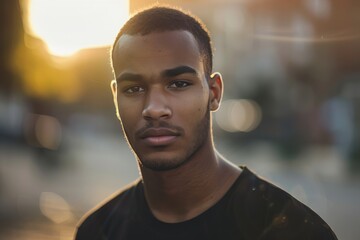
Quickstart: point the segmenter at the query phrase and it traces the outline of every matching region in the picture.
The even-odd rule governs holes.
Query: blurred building
[[[235,140],[248,143],[266,140],[278,146],[286,153],[296,153],[307,147],[314,145],[336,147],[344,158],[359,159],[360,128],[359,123],[360,98],[358,94],[360,84],[358,80],[360,73],[360,33],[357,27],[360,21],[360,4],[355,1],[325,0],[298,0],[289,2],[280,0],[254,1],[216,0],[206,1],[202,0],[188,1],[163,0],[156,2],[175,5],[188,9],[204,21],[212,34],[215,51],[214,70],[222,72],[225,82],[225,99],[248,99],[257,103],[262,114],[258,126],[251,131],[230,133],[221,132],[219,124],[214,126],[219,129],[218,133]],[[28,34],[26,21],[21,21],[21,16],[25,19],[27,15],[26,1],[8,1],[1,1],[0,84],[0,138],[26,140],[25,132],[27,115],[36,114],[54,117],[63,125],[72,124],[83,115],[103,115],[105,119],[114,114],[108,83],[112,77],[108,57],[108,48],[91,49],[83,51],[69,59],[55,58],[47,53],[44,42]],[[150,0],[130,0],[130,11],[133,13],[155,2]],[[110,128],[116,128],[115,124],[109,124]]]
[[[360,22],[360,5],[357,1],[327,0],[303,0],[289,1],[273,0],[239,1],[235,0],[187,1],[161,0],[156,2],[163,4],[176,5],[189,10],[204,21],[212,34],[215,51],[214,65],[216,70],[221,72],[225,80],[225,98],[254,100],[259,104],[262,112],[262,120],[258,127],[251,132],[230,134],[230,138],[246,141],[268,140],[278,145],[287,154],[295,154],[305,147],[316,146],[331,146],[338,148],[344,158],[358,158],[360,111],[360,98],[356,92],[360,91],[360,85],[357,80],[360,76],[360,31],[357,26]],[[130,11],[135,12],[155,2],[150,0],[130,0]],[[342,104],[331,104],[339,100]]]

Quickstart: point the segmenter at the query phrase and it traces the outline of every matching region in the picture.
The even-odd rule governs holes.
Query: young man
[[[327,240],[337,238],[326,223],[310,209],[279,188],[254,175],[249,169],[234,166],[215,151],[212,137],[210,112],[218,109],[222,95],[223,85],[220,73],[212,73],[212,50],[209,36],[203,25],[194,18],[179,10],[163,7],[154,7],[141,12],[132,17],[121,29],[114,43],[112,51],[112,63],[116,79],[111,84],[116,110],[127,140],[136,157],[141,174],[141,178],[89,214],[83,220],[77,231],[76,240],[103,239],[111,240],[120,239],[132,240],[145,239],[196,239],[279,240]]]

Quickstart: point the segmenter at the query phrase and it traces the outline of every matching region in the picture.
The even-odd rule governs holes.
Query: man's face
[[[151,33],[147,35],[123,35],[116,44],[113,54],[113,65],[118,86],[113,85],[113,91],[123,129],[129,144],[135,153],[142,166],[155,170],[166,170],[175,168],[183,164],[209,141],[210,123],[209,103],[212,95],[204,72],[203,59],[200,54],[197,42],[191,33],[184,31],[169,31],[158,33]]]

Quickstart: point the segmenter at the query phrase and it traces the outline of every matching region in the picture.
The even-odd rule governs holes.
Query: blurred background
[[[341,240],[352,240],[360,238],[360,38],[360,1],[352,0],[166,0],[157,2],[177,5],[200,17],[210,29],[215,49],[215,70],[222,73],[225,83],[225,94],[221,109],[213,115],[215,142],[218,150],[235,164],[246,165],[260,175],[272,181],[308,205],[327,221]],[[118,189],[139,177],[136,163],[123,138],[113,105],[109,85],[112,78],[109,56],[109,47],[119,29],[130,14],[155,2],[147,0],[0,0],[0,239],[21,240],[72,239],[76,224],[82,215]]]

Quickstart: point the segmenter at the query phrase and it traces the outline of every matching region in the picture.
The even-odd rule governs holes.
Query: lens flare
[[[29,7],[29,27],[30,33],[42,39],[46,44],[50,53],[59,56],[68,56],[75,53],[81,49],[104,46],[111,44],[118,30],[128,17],[129,13],[129,5],[128,1],[110,0],[50,0],[31,0]]]

